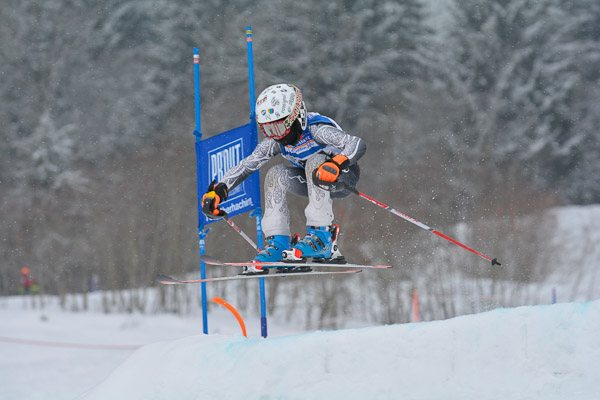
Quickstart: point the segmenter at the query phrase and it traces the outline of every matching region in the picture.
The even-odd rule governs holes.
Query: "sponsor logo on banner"
[[[252,198],[242,198],[242,200],[233,203],[227,206],[221,208],[227,212],[227,214],[231,214],[235,212],[236,211],[241,210],[247,207],[253,207],[254,205]]]
[[[208,152],[209,154],[209,182],[216,180],[217,182],[221,182],[226,172],[231,168],[239,164],[239,163],[243,157],[243,142],[241,138]],[[230,199],[243,192],[243,184],[228,192]]]
[[[198,167],[201,172],[199,186],[199,191],[203,191],[212,181],[223,182],[224,176],[229,170],[238,166],[243,159],[250,154],[255,144],[252,140],[250,123],[201,141],[197,148],[200,152],[198,159]],[[229,191],[228,199],[221,204],[221,208],[231,216],[239,215],[260,206],[260,197],[259,174],[252,174],[239,185]],[[205,225],[215,222],[203,216],[201,223]]]

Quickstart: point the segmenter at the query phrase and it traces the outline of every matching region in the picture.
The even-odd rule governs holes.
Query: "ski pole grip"
[[[342,182],[338,182],[340,183],[337,183],[342,189],[347,190],[357,195],[359,195],[360,192],[354,187]]]
[[[219,208],[216,209],[220,211],[217,215],[212,212],[211,206],[214,199],[210,198],[205,198],[204,202],[202,205],[202,213],[208,218],[215,220],[222,218],[228,219],[227,218],[227,213],[223,210]]]

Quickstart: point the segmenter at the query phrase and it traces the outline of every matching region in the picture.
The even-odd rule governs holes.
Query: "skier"
[[[264,184],[265,200],[264,204],[263,229],[268,245],[253,259],[259,262],[296,261],[311,257],[317,261],[345,262],[337,244],[339,227],[333,223],[332,199],[345,197],[351,193],[344,189],[343,185],[354,187],[358,181],[360,172],[357,162],[366,152],[366,145],[362,139],[346,134],[333,119],[314,112],[308,112],[299,89],[291,84],[277,84],[266,88],[260,94],[256,103],[257,125],[266,138],[260,142],[251,154],[226,172],[221,182],[212,181],[202,200],[204,214],[213,219],[221,218],[225,214],[218,206],[227,199],[229,192],[273,157],[279,154],[291,162],[291,166],[279,164],[271,168],[266,175]],[[290,217],[286,197],[287,192],[309,198],[305,211],[307,234],[302,240],[291,240]],[[243,275],[268,274],[269,269],[257,266],[244,267]],[[310,267],[299,267],[278,268],[278,272],[310,272]]]
[[[21,270],[22,277],[21,278],[22,290],[24,294],[29,294],[31,290],[31,280],[29,268],[25,267],[24,266]]]

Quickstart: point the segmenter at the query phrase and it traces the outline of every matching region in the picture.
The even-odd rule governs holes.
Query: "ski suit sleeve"
[[[233,167],[226,172],[221,182],[227,185],[227,189],[231,190],[240,184],[253,173],[261,167],[274,156],[281,153],[281,146],[273,140],[269,139],[266,139],[259,143],[252,153],[241,161],[237,166]]]
[[[365,154],[367,148],[365,143],[361,138],[354,136],[348,134],[342,130],[328,124],[317,124],[311,126],[311,132],[316,142],[321,145],[327,146],[325,150],[326,152],[331,150],[335,154],[333,155],[341,154],[347,157],[352,165],[355,163]]]

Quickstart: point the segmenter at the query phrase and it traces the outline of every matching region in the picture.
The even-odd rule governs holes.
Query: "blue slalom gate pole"
[[[252,29],[249,25],[246,30],[247,51],[249,78],[249,84],[250,106],[251,110],[250,117],[251,139],[254,148],[258,143],[256,119],[255,102],[254,72],[253,68],[252,35]],[[259,278],[260,292],[261,314],[261,337],[267,338],[266,296],[265,291],[265,278]],[[260,202],[250,216],[256,216],[258,246],[262,249],[263,238],[261,218],[262,212]]]
[[[198,214],[199,249],[200,256],[205,254],[205,239],[209,229],[205,231],[202,220],[202,215],[200,211],[202,207],[201,202],[203,192],[205,188],[201,188],[201,173],[198,160],[201,154],[201,148],[202,144],[200,100],[199,53],[198,48],[194,48],[193,60],[194,64],[195,121],[195,132],[194,130],[197,167]],[[201,285],[203,328],[203,333],[208,335],[207,307],[206,282],[202,282]],[[206,270],[204,261],[200,261],[200,267],[201,279],[206,279]]]
[[[267,337],[267,327],[266,304],[265,279],[260,277],[259,281],[260,291],[261,313],[261,336],[265,338]],[[258,236],[259,243],[263,244],[262,243],[263,239],[261,217],[262,211],[260,207],[255,210],[256,216],[256,220]]]

